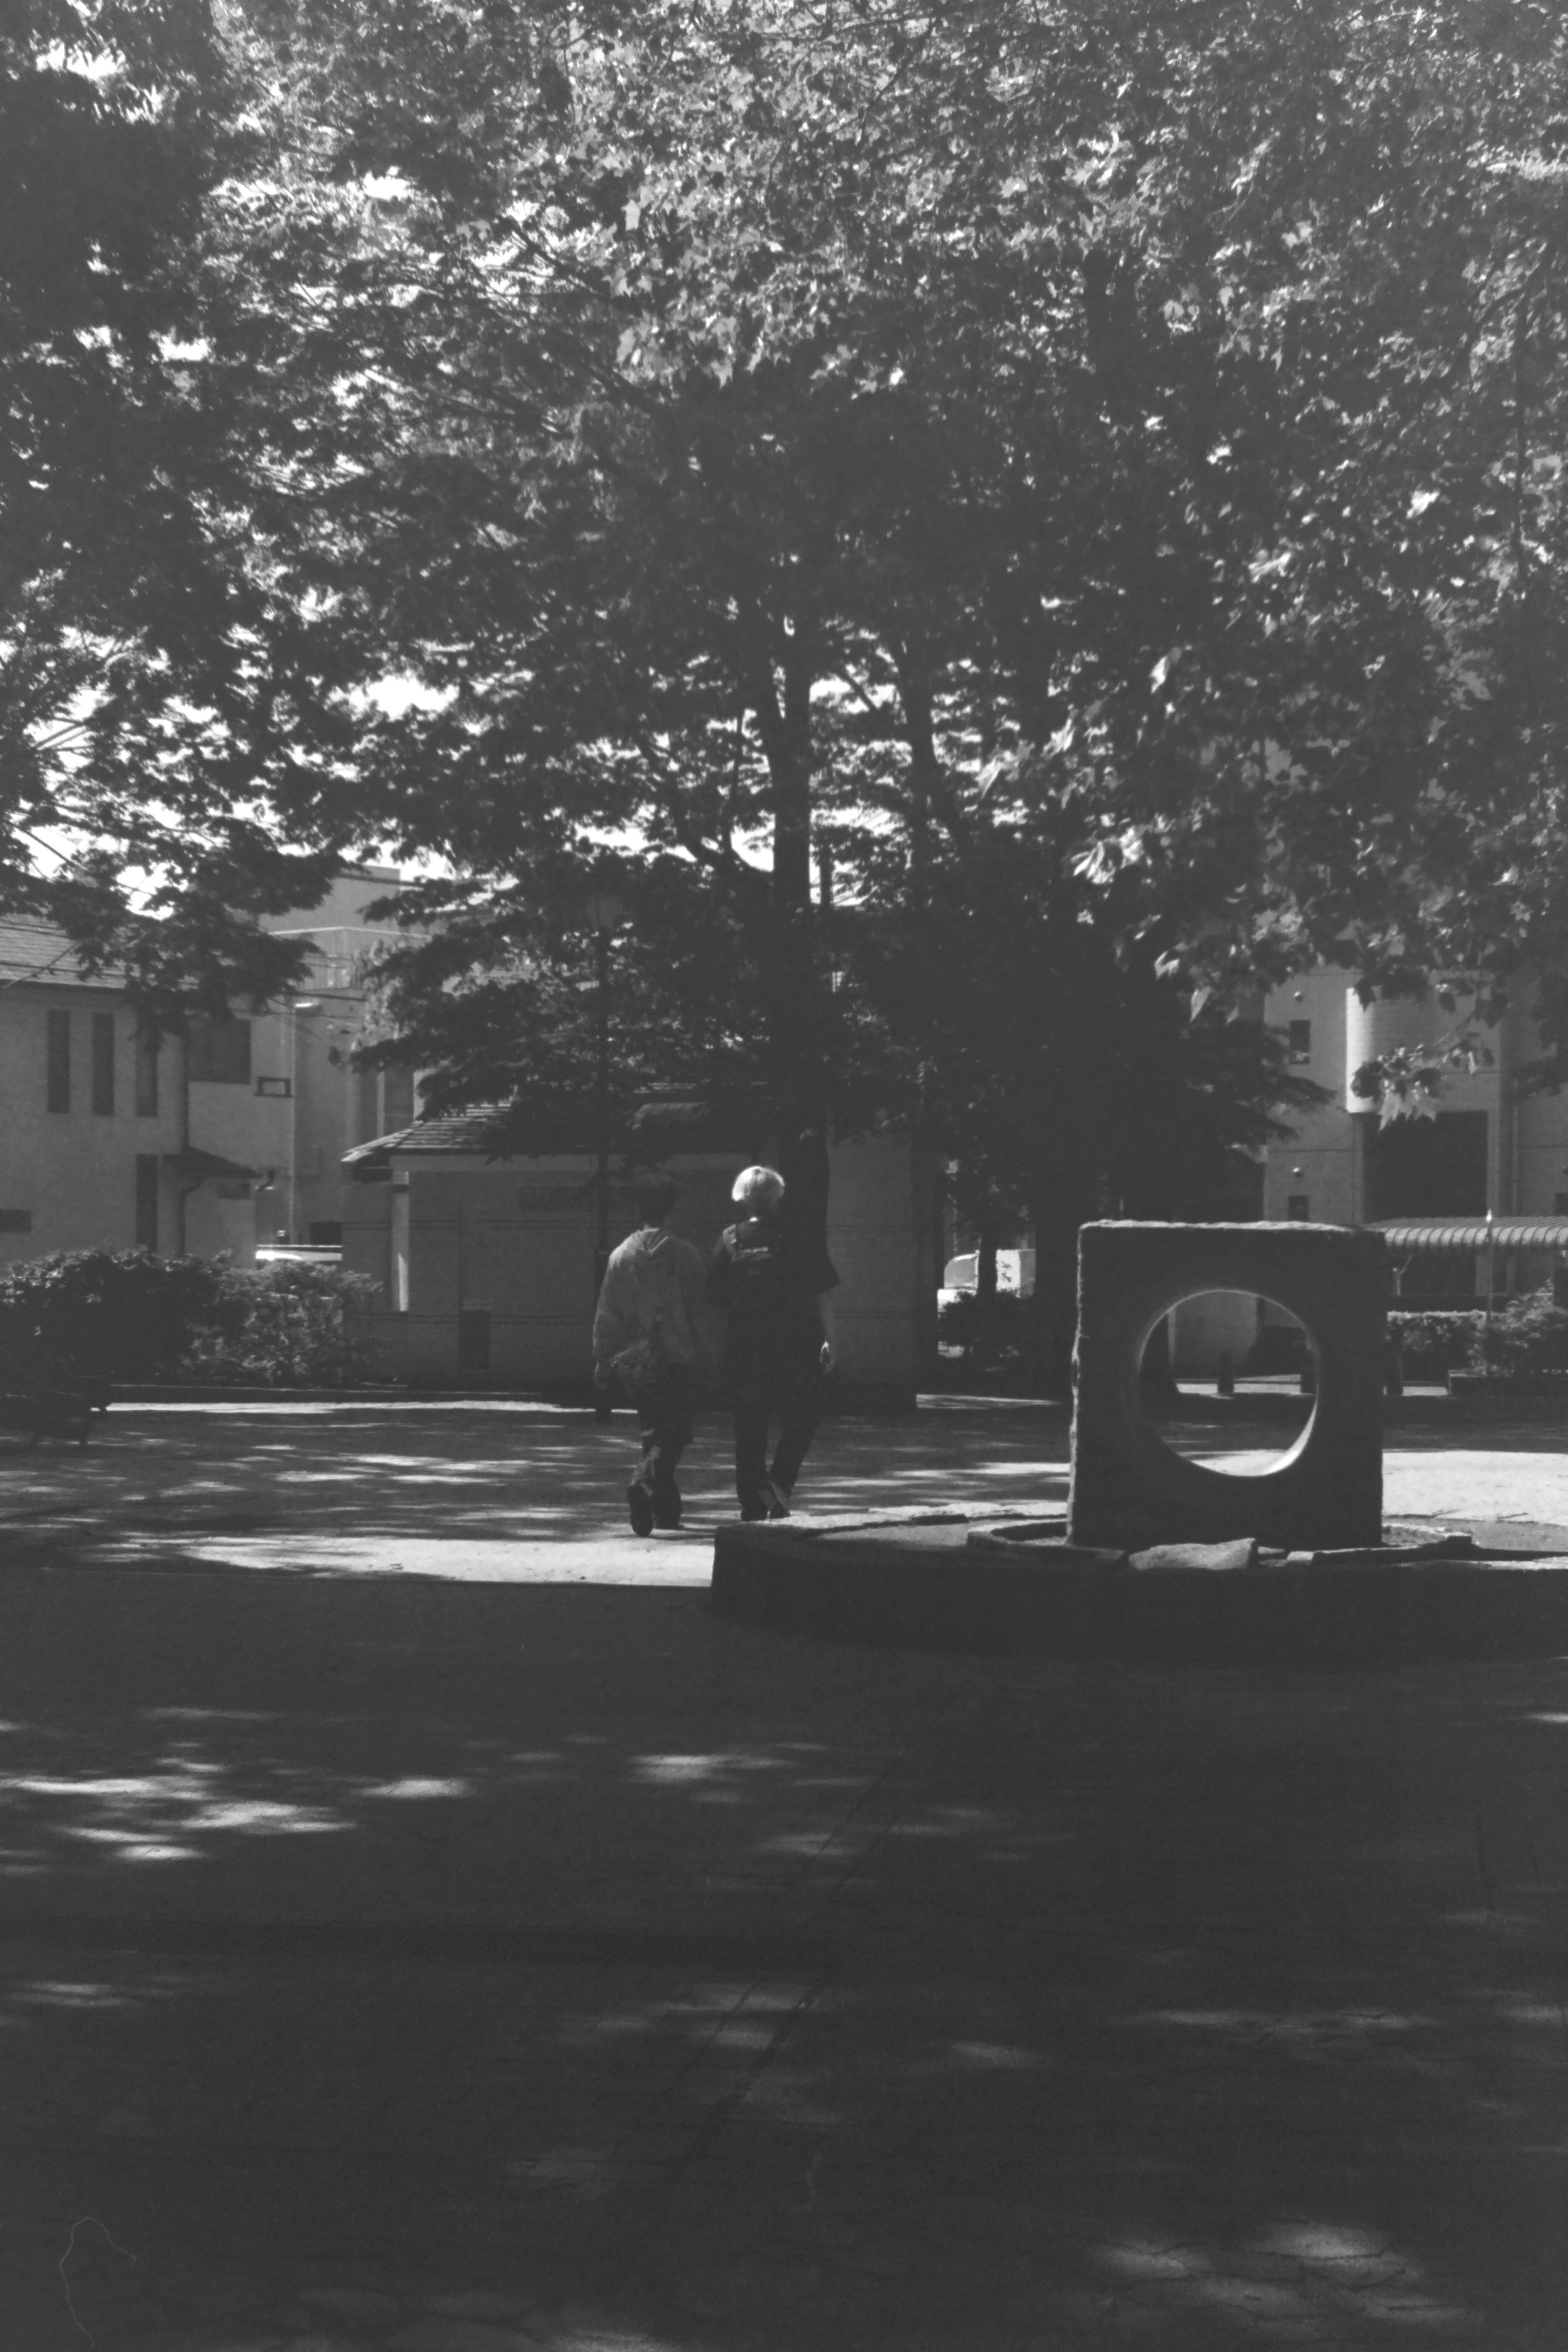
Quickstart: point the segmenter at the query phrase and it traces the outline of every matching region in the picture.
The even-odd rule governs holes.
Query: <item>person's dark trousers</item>
[[[763,1517],[769,1481],[786,1496],[795,1484],[825,1409],[826,1387],[816,1359],[820,1342],[813,1341],[810,1351],[790,1350],[732,1371],[737,1495],[742,1516]],[[771,1468],[766,1458],[770,1425],[775,1411],[782,1425]]]
[[[650,1492],[656,1526],[672,1528],[680,1524],[681,1502],[676,1474],[680,1456],[692,1439],[699,1383],[694,1370],[687,1367],[668,1366],[655,1394],[637,1400],[643,1457],[637,1478]]]

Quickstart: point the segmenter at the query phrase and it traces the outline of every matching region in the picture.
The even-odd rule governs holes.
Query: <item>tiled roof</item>
[[[486,1106],[424,1118],[406,1129],[363,1144],[344,1155],[344,1166],[363,1174],[373,1167],[384,1168],[390,1155],[481,1154],[493,1159],[593,1152],[599,1147],[598,1110],[591,1095]],[[772,1123],[762,1095],[736,1091],[709,1101],[686,1093],[650,1096],[634,1111],[627,1130],[616,1132],[611,1143],[617,1155],[628,1150],[634,1159],[656,1163],[678,1153],[754,1154]]]
[[[344,1155],[344,1165],[354,1165],[387,1156],[393,1151],[424,1153],[499,1152],[501,1112],[498,1106],[423,1118],[409,1127],[362,1143]]]
[[[0,916],[0,988],[33,980],[51,985],[90,985],[113,987],[119,984],[117,974],[109,972],[89,982],[81,969],[75,948],[64,933],[56,927],[33,918]]]

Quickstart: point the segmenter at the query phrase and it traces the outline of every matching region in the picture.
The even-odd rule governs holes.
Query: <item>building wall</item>
[[[585,1381],[590,1374],[595,1236],[593,1160],[586,1155],[487,1163],[476,1155],[422,1154],[394,1153],[392,1182],[343,1184],[344,1264],[376,1282],[380,1295],[369,1331],[384,1368],[422,1385],[558,1385]],[[879,1138],[833,1146],[828,1245],[842,1283],[835,1295],[842,1385],[848,1391],[911,1396],[927,1377],[934,1339],[936,1225],[933,1171],[906,1139]],[[668,1162],[682,1192],[674,1225],[707,1255],[734,1214],[729,1195],[738,1160],[692,1154]],[[619,1179],[611,1186],[611,1246],[635,1227],[630,1185]],[[479,1316],[488,1317],[488,1366],[477,1362]]]
[[[117,991],[40,981],[11,985],[0,993],[0,1098],[6,1115],[0,1122],[0,1263],[91,1245],[130,1249],[137,1241],[137,1158],[155,1160],[159,1235],[173,1238],[175,1191],[160,1160],[178,1145],[177,1049],[166,1044],[160,1056],[157,1115],[139,1118],[135,1109],[136,1023]],[[48,1108],[49,1014],[68,1022],[70,1081],[68,1110]],[[113,1023],[113,1111],[93,1110],[93,1017]]]
[[[395,875],[377,871],[339,877],[320,911],[279,918],[268,927],[311,937],[315,950],[299,1003],[254,1014],[236,1008],[248,1030],[248,1063],[242,1075],[224,1081],[190,1079],[184,1041],[165,1037],[158,1052],[157,1113],[142,1116],[136,1109],[137,1023],[121,989],[80,981],[61,935],[19,919],[0,923],[0,1262],[87,1247],[128,1248],[148,1240],[163,1254],[228,1252],[239,1265],[254,1261],[256,1242],[334,1232],[340,1219],[341,1159],[351,1145],[408,1125],[414,1108],[411,1074],[353,1071],[348,1055],[365,1022],[365,967],[390,932],[363,921],[363,905],[395,884]],[[255,1179],[182,1183],[164,1161],[187,1145],[257,1171]],[[66,1017],[71,1042],[69,1109],[48,1108],[49,1014]],[[110,1018],[114,1031],[113,1110],[93,1110],[93,1017]],[[143,1177],[139,1217],[137,1160],[156,1163]]]
[[[1378,1204],[1370,1196],[1368,1173],[1378,1115],[1348,1091],[1359,1063],[1398,1045],[1436,1045],[1455,1029],[1468,1007],[1447,1011],[1434,998],[1362,1004],[1345,971],[1323,969],[1271,992],[1265,1015],[1274,1026],[1305,1019],[1310,1025],[1310,1057],[1300,1066],[1330,1092],[1326,1103],[1288,1115],[1294,1133],[1266,1153],[1264,1215],[1274,1219],[1305,1213],[1313,1222],[1354,1223],[1369,1220]],[[1486,1205],[1497,1215],[1568,1213],[1568,1093],[1517,1095],[1512,1076],[1540,1049],[1525,1013],[1514,1011],[1500,1026],[1479,1034],[1493,1058],[1491,1067],[1445,1074],[1436,1103],[1440,1115],[1470,1112],[1486,1119]],[[1520,1256],[1509,1271],[1508,1287],[1531,1288],[1551,1278],[1551,1261]]]

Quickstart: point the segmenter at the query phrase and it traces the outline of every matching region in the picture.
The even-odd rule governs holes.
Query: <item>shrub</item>
[[[354,1310],[365,1307],[375,1286],[365,1276],[314,1263],[284,1261],[249,1272],[200,1258],[165,1259],[141,1250],[67,1252],[14,1263],[0,1273],[0,1386],[8,1357],[16,1372],[33,1377],[45,1369],[98,1374],[129,1383],[184,1380],[277,1385],[337,1385],[364,1376],[370,1363],[364,1339],[352,1328]]]
[[[1557,1306],[1549,1287],[1510,1302],[1488,1320],[1475,1318],[1478,1328],[1469,1360],[1475,1369],[1507,1373],[1529,1373],[1568,1370],[1568,1310]]]
[[[128,1381],[152,1381],[174,1375],[191,1331],[215,1307],[221,1277],[217,1266],[198,1258],[162,1259],[140,1250],[115,1253],[100,1249],[62,1253],[12,1263],[0,1273],[0,1347],[27,1360]]]
[[[364,1338],[352,1327],[354,1311],[366,1308],[376,1286],[367,1277],[335,1266],[284,1260],[256,1270],[222,1270],[212,1311],[190,1334],[179,1370],[186,1379],[220,1383],[334,1386],[365,1377],[371,1366]]]
[[[1405,1377],[1440,1382],[1450,1370],[1463,1368],[1472,1360],[1484,1318],[1479,1310],[1391,1311],[1388,1318],[1390,1336],[1398,1343]]]
[[[990,1301],[981,1301],[974,1293],[965,1292],[940,1303],[938,1314],[939,1344],[957,1355],[967,1375],[1016,1375],[1026,1356],[1028,1303],[1014,1292],[998,1292]]]

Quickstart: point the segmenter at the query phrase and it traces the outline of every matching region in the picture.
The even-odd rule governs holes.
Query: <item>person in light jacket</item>
[[[704,1268],[699,1251],[668,1229],[679,1190],[669,1180],[654,1178],[638,1184],[634,1194],[639,1226],[609,1257],[595,1318],[593,1340],[595,1385],[607,1391],[616,1386],[615,1358],[641,1339],[654,1339],[661,1363],[653,1382],[627,1391],[639,1419],[642,1462],[626,1490],[631,1528],[639,1535],[680,1528],[681,1498],[675,1473],[682,1454],[691,1441],[701,1384]]]

